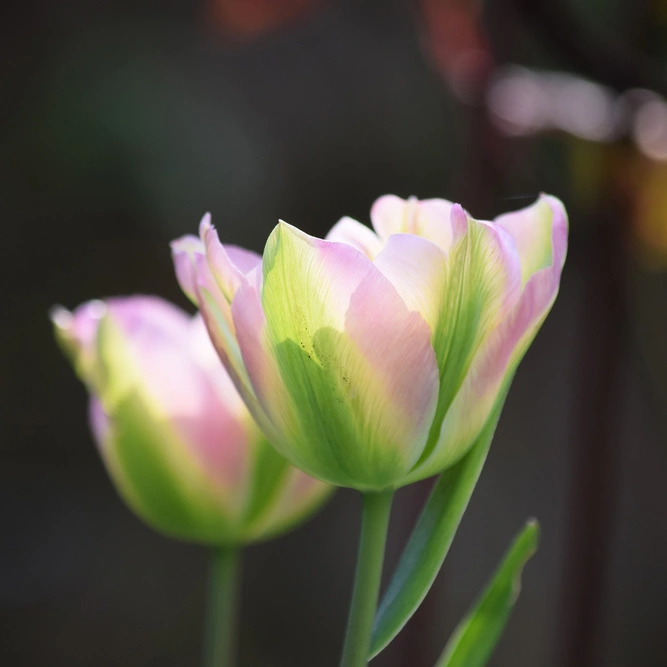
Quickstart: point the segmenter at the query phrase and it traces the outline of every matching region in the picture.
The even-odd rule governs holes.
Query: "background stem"
[[[204,667],[234,667],[236,656],[237,595],[239,584],[240,561],[238,548],[230,546],[212,548],[206,623],[204,653]]]
[[[368,492],[362,494],[363,504],[362,524],[358,558],[354,587],[341,663],[341,667],[362,667],[368,664],[372,628],[379,592],[390,511],[394,491]]]

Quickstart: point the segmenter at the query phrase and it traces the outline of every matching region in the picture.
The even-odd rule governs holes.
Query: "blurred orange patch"
[[[274,31],[297,19],[320,4],[320,0],[210,0],[210,13],[213,19],[222,31],[238,37],[250,38]]]

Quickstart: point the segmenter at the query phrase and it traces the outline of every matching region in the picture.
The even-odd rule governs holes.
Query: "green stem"
[[[364,667],[368,663],[373,622],[378,599],[390,511],[393,495],[393,491],[363,493],[363,510],[360,542],[353,594],[341,663],[341,667]]]
[[[207,606],[206,628],[204,654],[204,667],[232,667],[235,663],[236,641],[237,600],[240,566],[239,552],[237,547],[216,547],[212,548],[208,599]]]

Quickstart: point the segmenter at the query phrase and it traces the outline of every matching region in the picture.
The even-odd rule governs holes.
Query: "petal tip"
[[[204,257],[204,245],[200,239],[191,235],[187,235],[171,242],[171,253],[177,280],[183,292],[193,303],[197,303],[195,286],[196,280],[195,272],[197,264],[197,257]]]
[[[185,254],[192,255],[196,253],[204,253],[204,248],[202,242],[198,237],[190,234],[187,234],[171,241],[170,246],[173,255],[180,254]]]
[[[62,331],[66,331],[70,330],[73,324],[73,317],[72,313],[61,305],[57,304],[49,308],[48,315],[51,321],[56,328]]]
[[[456,203],[452,205],[450,216],[451,226],[455,236],[465,230],[468,220],[468,215],[465,209],[460,204]]]
[[[204,237],[207,231],[213,227],[211,220],[211,216],[210,212],[206,212],[202,218],[199,225],[199,231],[200,237]]]

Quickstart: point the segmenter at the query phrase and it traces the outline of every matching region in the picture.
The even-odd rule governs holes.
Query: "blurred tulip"
[[[254,541],[282,532],[311,513],[328,494],[328,487],[290,466],[264,439],[219,361],[199,316],[192,318],[178,308],[156,297],[137,296],[84,303],[72,313],[59,307],[51,314],[58,340],[71,359],[76,370],[91,392],[90,422],[104,462],[121,496],[136,513],[153,527],[173,537],[214,545],[233,545]]]
[[[223,246],[207,215],[200,226],[200,238],[185,237],[172,243],[176,272],[183,290],[199,305],[214,344],[254,416],[274,446],[297,467],[327,482],[364,491],[392,489],[438,473],[465,455],[504,396],[515,369],[536,334],[556,297],[567,247],[567,217],[560,200],[543,195],[533,206],[498,217],[493,223],[474,220],[459,206],[443,200],[406,200],[387,195],[376,202],[370,214],[376,232],[349,218],[343,218],[322,241],[281,222],[271,234],[262,257],[232,246]]]

